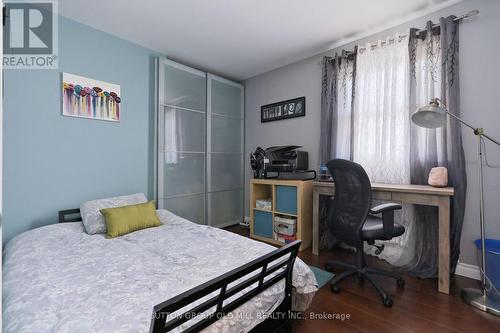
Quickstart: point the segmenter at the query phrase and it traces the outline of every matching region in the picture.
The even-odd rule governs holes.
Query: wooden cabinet
[[[288,220],[296,220],[295,234],[293,238],[302,240],[300,251],[311,246],[312,238],[312,186],[310,181],[290,180],[254,179],[250,181],[250,236],[255,239],[278,245],[282,245],[286,243],[282,238],[278,236],[276,217]],[[258,200],[271,200],[271,205],[270,209],[258,208],[257,203]]]

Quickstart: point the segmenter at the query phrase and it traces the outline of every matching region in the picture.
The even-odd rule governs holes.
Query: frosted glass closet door
[[[205,224],[206,180],[206,77],[205,73],[165,59],[159,59],[159,75],[158,160],[158,207],[167,209],[180,216],[197,223]]]
[[[207,122],[208,132],[207,159],[208,223],[213,226],[222,227],[241,222],[243,215],[243,133],[244,129],[243,110],[243,88],[240,84],[209,74],[207,78],[208,85]]]

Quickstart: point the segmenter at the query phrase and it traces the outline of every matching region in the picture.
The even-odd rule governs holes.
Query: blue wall
[[[81,202],[98,198],[140,192],[144,192],[152,199],[153,190],[154,58],[157,54],[153,51],[62,17],[59,19],[59,70],[6,70],[4,84],[4,198],[3,237],[4,243],[19,233],[36,227],[57,222],[57,210],[78,207]],[[63,71],[121,85],[122,107],[120,123],[64,117],[61,114],[61,75]]]

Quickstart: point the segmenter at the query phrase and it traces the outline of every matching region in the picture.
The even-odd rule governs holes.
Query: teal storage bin
[[[277,212],[286,213],[296,215],[297,213],[297,188],[294,186],[288,186],[280,185],[275,188],[276,194],[275,192],[276,210]]]
[[[259,211],[255,210],[254,213],[254,231],[253,229],[254,234],[260,236],[269,238],[273,239],[273,227],[272,214],[271,212],[267,212]]]

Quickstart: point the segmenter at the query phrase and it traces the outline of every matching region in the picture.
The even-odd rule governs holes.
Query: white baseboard
[[[470,278],[477,280],[480,280],[481,278],[480,270],[478,266],[474,265],[467,264],[459,262],[458,263],[455,271],[455,275],[458,275]]]

